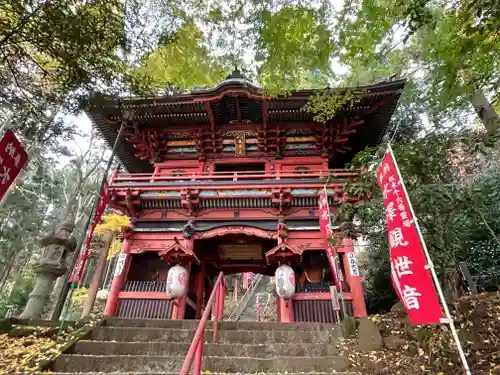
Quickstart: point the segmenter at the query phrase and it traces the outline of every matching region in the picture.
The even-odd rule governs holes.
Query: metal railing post
[[[238,320],[244,310],[249,302],[253,294],[253,292],[257,287],[262,278],[262,274],[258,274],[252,281],[244,294],[241,298],[238,304],[229,315],[228,320]]]
[[[201,369],[203,352],[204,344],[204,332],[203,330],[198,344],[198,345],[196,353],[194,367],[193,371],[193,375],[200,375]]]
[[[219,300],[219,311],[218,320],[222,320],[224,312],[225,286],[224,282],[221,282],[219,291],[220,295]]]
[[[194,371],[195,375],[200,373],[202,358],[202,349],[200,346],[200,341],[203,348],[204,341],[204,331],[212,309],[212,307],[218,293],[218,289],[223,281],[223,273],[220,272],[215,284],[215,287],[210,296],[197,329],[196,330],[192,341],[180,372],[180,375],[188,375],[195,356],[200,358],[195,364],[200,367],[195,367]],[[217,328],[217,321],[214,321],[214,332]]]
[[[212,342],[214,343],[216,342],[218,327],[219,312],[220,300],[220,283],[216,286],[215,293],[216,297],[215,298],[215,306],[213,324],[213,333]]]

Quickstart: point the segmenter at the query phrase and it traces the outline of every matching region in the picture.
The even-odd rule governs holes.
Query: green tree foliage
[[[41,143],[48,137],[61,135],[61,123],[53,122],[55,113],[62,109],[63,104],[70,109],[78,108],[78,98],[97,85],[107,89],[123,69],[123,64],[116,53],[125,47],[124,14],[120,1],[106,0],[91,2],[75,0],[68,0],[31,2],[20,0],[19,1],[0,1],[0,100],[10,106],[14,115],[12,122],[22,124],[18,130],[30,141],[37,139]]]
[[[57,182],[58,177],[50,167],[54,161],[37,154],[36,159],[30,163],[22,178],[18,180],[17,186],[5,205],[0,212],[0,291],[3,295],[0,305],[4,305],[4,313],[11,308],[15,309],[23,306],[27,298],[21,297],[29,293],[32,283],[27,279],[26,272],[30,269],[29,265],[37,256],[39,249],[38,243],[40,236],[50,230],[53,222],[57,217],[57,213],[54,209],[59,206],[60,197]]]
[[[477,146],[489,141],[481,134],[468,132],[456,133],[449,134],[430,134],[412,141],[407,140],[394,146],[394,152],[430,252],[439,274],[448,269],[458,270],[458,262],[463,261],[468,264],[473,274],[483,273],[500,268],[500,243],[499,239],[500,227],[497,218],[500,211],[498,185],[500,181],[500,166],[490,158],[496,158],[497,151]],[[395,301],[395,296],[390,278],[390,271],[387,235],[385,228],[385,211],[381,194],[376,180],[375,171],[381,159],[384,149],[369,149],[359,154],[353,162],[353,167],[363,167],[369,170],[363,177],[364,188],[374,192],[374,198],[363,206],[343,206],[345,210],[359,219],[362,224],[369,247],[365,261],[365,282],[371,311],[389,309]]]
[[[315,85],[327,86],[321,74],[330,74],[330,57],[334,49],[331,33],[325,25],[324,12],[305,7],[289,6],[281,9],[276,12],[266,11],[262,12],[261,24],[258,28],[258,34],[256,46],[256,60],[262,62],[258,69],[258,77],[261,83],[270,93],[275,95],[284,91],[311,86],[312,80],[316,80]]]
[[[350,68],[351,79],[361,76],[371,75],[375,71],[381,77],[388,69],[391,74],[406,75],[415,82],[412,95],[413,100],[425,100],[431,110],[430,115],[443,118],[450,115],[450,111],[465,108],[473,96],[478,92],[485,92],[488,96],[498,91],[500,72],[500,41],[497,36],[497,32],[488,33],[481,25],[490,27],[494,21],[490,19],[483,19],[472,12],[466,12],[466,1],[460,3],[458,11],[445,3],[425,2],[408,2],[396,0],[345,1],[342,11],[337,15],[338,45],[336,56]],[[412,20],[411,14],[418,14],[419,21]],[[419,11],[411,11],[412,7],[417,7]]]
[[[328,2],[252,1],[227,0],[214,4],[201,2],[192,10],[193,4],[185,5],[178,19],[182,26],[166,32],[167,38],[162,37],[158,46],[144,55],[132,74],[132,87],[135,92],[165,92],[170,84],[181,89],[187,89],[199,86],[211,85],[233,69],[237,67],[244,72],[247,78],[256,80],[271,95],[283,94],[293,89],[308,87],[326,87],[331,76],[330,61],[334,49],[333,36],[328,26],[327,20],[330,15]],[[196,27],[191,20],[198,17]]]
[[[85,226],[102,177],[102,167],[105,148],[101,142],[91,135],[77,137],[77,143],[67,145],[75,149],[70,152],[66,150],[67,163],[57,163],[56,159],[40,151],[32,155],[32,159],[23,175],[17,182],[16,187],[0,211],[0,281],[0,290],[4,296],[3,304],[12,305],[12,298],[19,302],[15,305],[22,308],[25,300],[17,294],[29,293],[30,283],[21,281],[26,275],[26,271],[39,258],[41,251],[39,240],[52,231],[57,224],[64,220],[73,222],[76,227],[74,234],[78,237],[85,233]],[[79,143],[87,144],[86,149],[80,149]]]
[[[134,68],[131,73],[131,86],[135,92],[145,94],[163,93],[174,88],[180,88],[186,90],[201,86],[212,86],[223,79],[227,70],[218,65],[210,55],[207,47],[203,45],[204,40],[203,34],[194,23],[186,23],[172,36],[164,39],[161,44],[150,52],[143,56],[140,65]]]
[[[5,290],[0,293],[0,318],[8,316],[15,316],[22,312],[23,307],[26,305],[29,296],[34,286],[35,279],[31,268],[26,268],[17,278],[9,291]]]

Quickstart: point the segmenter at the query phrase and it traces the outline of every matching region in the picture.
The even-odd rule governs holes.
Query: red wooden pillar
[[[197,275],[195,285],[197,298],[196,303],[196,311],[195,315],[196,319],[200,319],[202,315],[203,310],[202,306],[204,302],[203,294],[204,290],[205,281],[206,273],[206,268],[204,263],[202,263],[201,268]]]
[[[353,298],[353,309],[355,317],[366,317],[367,314],[362,284],[356,260],[356,257],[352,243],[352,239],[348,238],[343,238],[342,243],[344,252],[340,254],[343,258],[343,262],[345,270],[345,274],[346,280],[350,287]]]
[[[293,303],[292,299],[285,300],[284,298],[280,297],[278,297],[278,315],[279,313],[278,320],[281,322],[292,322],[294,321],[293,316]]]
[[[117,308],[119,294],[127,278],[130,266],[131,260],[131,255],[126,253],[130,247],[131,240],[125,238],[121,249],[123,253],[118,256],[124,258],[122,265],[118,262],[115,269],[115,273],[107,300],[104,312],[104,316],[109,317],[115,316]],[[117,261],[120,262],[120,257]]]
[[[183,267],[185,267],[187,272],[186,289],[184,296],[176,298],[172,314],[172,320],[180,320],[184,319],[185,315],[185,312],[189,290],[190,280],[191,266],[191,262],[190,262]]]

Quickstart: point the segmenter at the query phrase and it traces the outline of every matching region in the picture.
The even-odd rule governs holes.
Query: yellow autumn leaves
[[[0,334],[0,375],[4,375],[16,373],[23,373],[35,370],[38,363],[48,358],[56,352],[58,348],[56,341],[52,338],[44,337],[40,337],[40,334],[35,333],[24,337],[11,337],[7,334]]]
[[[119,233],[121,232],[129,225],[130,221],[128,216],[117,214],[107,214],[102,216],[101,222],[96,226],[95,231],[95,235],[103,235],[108,232]]]
[[[111,214],[103,215],[101,222],[96,226],[95,230],[95,234],[101,236],[107,233],[113,233],[113,237],[108,254],[107,260],[111,260],[114,256],[120,252],[122,244],[121,234],[125,228],[129,225],[130,221],[128,216],[113,213]]]

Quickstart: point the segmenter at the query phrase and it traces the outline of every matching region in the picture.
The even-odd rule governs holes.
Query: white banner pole
[[[430,270],[440,300],[446,317],[446,323],[448,323],[454,339],[456,343],[461,361],[467,375],[471,375],[471,373],[463,348],[461,344],[455,327],[454,322],[448,307],[431,258],[421,231],[420,227],[408,194],[401,174],[394,154],[390,144],[388,144],[388,151],[390,154],[394,163],[395,168],[398,175],[401,186],[407,198],[412,217],[425,254],[427,262],[426,268]]]
[[[339,289],[342,306],[343,315],[344,319],[348,316],[345,304],[344,294],[343,293],[341,279],[343,277],[342,271],[340,267],[338,253],[336,246],[332,246],[334,253],[333,260],[335,271],[337,274],[337,279],[336,281]],[[324,186],[324,191],[326,202],[326,207],[328,214],[329,220],[328,222],[330,226],[332,233],[331,237],[327,241],[331,240],[333,238],[336,242],[333,232],[333,226],[331,214],[328,201],[327,183],[328,183],[330,177],[328,177],[327,181]],[[328,258],[328,254],[325,248],[325,252]]]

